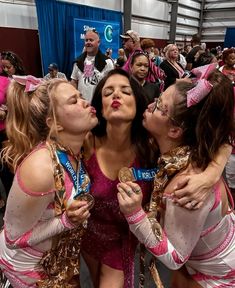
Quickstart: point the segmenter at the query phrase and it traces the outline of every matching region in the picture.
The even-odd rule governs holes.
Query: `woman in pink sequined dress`
[[[94,285],[94,287],[105,288],[111,287],[116,288],[130,288],[134,287],[134,255],[138,241],[129,230],[125,218],[119,208],[117,197],[118,172],[122,167],[149,168],[154,167],[153,163],[158,156],[152,157],[153,147],[149,145],[149,138],[145,130],[142,126],[143,114],[146,106],[142,88],[139,84],[124,71],[116,69],[112,71],[105,77],[101,80],[96,89],[93,97],[92,104],[96,109],[99,123],[88,137],[85,147],[86,168],[91,180],[91,192],[95,199],[95,205],[91,212],[86,233],[83,239],[82,248],[83,256],[89,268]],[[195,176],[194,182],[191,178],[188,190],[197,192],[208,191],[203,187],[210,186],[217,177],[218,172],[213,170],[211,178],[210,175],[203,177]],[[143,207],[149,200],[152,187],[150,182],[137,181],[143,190]],[[193,199],[191,195],[187,195],[180,204],[184,204]],[[197,198],[199,203],[204,196],[202,192]],[[200,189],[196,189],[200,185]]]

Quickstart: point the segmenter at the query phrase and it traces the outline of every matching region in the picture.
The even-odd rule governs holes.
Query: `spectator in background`
[[[5,128],[5,120],[7,112],[6,101],[6,91],[10,81],[7,77],[1,76],[0,77],[0,134]]]
[[[100,41],[99,33],[94,29],[87,29],[85,33],[85,52],[83,53],[75,60],[71,77],[71,84],[80,91],[83,96],[87,101],[91,102],[93,96],[93,92],[95,88],[98,83],[110,70],[114,69],[114,65],[113,61],[103,54],[99,49]]]
[[[235,81],[235,48],[231,48],[229,49],[225,49],[223,52],[222,56],[222,60],[224,64],[225,65],[221,66],[219,70],[224,74],[231,80],[234,85]]]
[[[179,51],[178,61],[183,68],[185,69],[187,64],[186,59],[183,54]]]
[[[184,48],[184,49],[181,54],[185,57],[186,57],[189,52],[190,52],[192,48],[191,45],[186,45]]]
[[[63,73],[58,71],[58,65],[55,63],[51,63],[48,67],[48,69],[49,73],[43,78],[46,80],[50,80],[55,78],[66,79],[67,81],[66,75]]]
[[[5,126],[5,119],[7,114],[6,97],[6,91],[10,81],[8,77],[0,76],[0,149],[2,149],[2,143],[5,139],[6,141]],[[4,167],[4,172],[3,174],[3,170],[1,167],[0,178],[1,176],[0,183],[0,230],[2,227],[3,222],[2,219],[5,207],[6,196],[6,191],[5,186],[2,181],[3,177],[6,181],[9,179],[5,179],[9,176],[6,173],[6,167]],[[10,175],[11,177],[12,179],[12,175]]]
[[[163,59],[160,55],[160,53],[159,49],[155,47],[154,50],[154,64],[159,67],[161,63],[163,60]]]
[[[154,54],[155,43],[154,42],[152,39],[143,39],[140,44],[141,44],[141,47],[144,52],[146,52],[149,56],[149,60],[154,62],[155,59],[154,58],[155,55]]]
[[[197,34],[193,34],[191,42],[192,48],[188,54],[187,53],[186,60],[187,61],[186,70],[190,70],[194,68],[195,68],[195,56],[197,52],[201,49],[200,43],[201,39],[199,35]]]
[[[130,72],[130,66],[132,55],[138,51],[142,51],[142,49],[140,43],[140,37],[138,33],[136,31],[132,30],[127,30],[125,34],[119,36],[123,39],[124,43],[124,48],[129,54],[128,58],[126,62],[123,67],[124,71]],[[164,81],[165,77],[164,72],[151,61],[150,62],[150,66],[148,76],[146,80],[152,83],[156,83],[160,86],[160,90],[162,91],[164,86]],[[151,39],[146,39],[149,40]]]
[[[105,54],[105,56],[109,58],[113,61],[112,56],[112,48],[107,48]]]
[[[160,90],[157,84],[147,82],[149,81],[144,80],[146,79],[149,72],[150,62],[149,55],[142,51],[136,51],[133,55],[131,61],[130,66],[131,64],[131,75],[135,77],[143,88],[144,89],[144,93],[147,99],[148,103],[149,104],[153,102],[155,98],[158,98],[160,94]]]
[[[13,52],[9,51],[4,51],[6,52],[1,52],[2,76],[8,77],[11,81],[12,79],[12,75],[21,75],[19,76],[25,75],[25,70],[23,66],[23,63],[21,59],[18,55]],[[11,170],[7,165],[6,163],[3,163],[0,168],[0,176],[1,178],[6,191],[7,196],[9,192],[11,187],[14,175],[13,174]],[[2,127],[3,128],[0,133],[0,144],[1,150],[4,145],[4,141],[7,141],[7,137],[4,128],[5,122],[3,118],[6,117],[7,107],[5,106],[1,106],[3,109],[2,114],[5,113],[5,116],[3,116]]]
[[[209,51],[205,51],[201,49],[196,53],[195,58],[195,67],[198,67],[213,63],[217,63],[218,62],[216,57],[211,53]]]
[[[5,76],[11,78],[12,78],[12,75],[26,75],[25,70],[23,66],[23,63],[21,59],[18,55],[13,52],[9,51],[5,51],[7,52],[1,52],[1,58],[2,74],[0,75]]]
[[[122,38],[123,42],[123,46],[125,51],[128,55],[128,58],[126,62],[123,67],[124,70],[128,72],[129,72],[130,68],[130,63],[131,57],[134,52],[139,50],[140,52],[142,49],[140,43],[140,36],[136,31],[132,30],[127,30],[125,34],[119,36]]]
[[[204,42],[202,42],[201,45],[200,45],[202,50],[206,51],[206,43]]]
[[[172,44],[168,44],[164,49],[165,55],[165,60],[160,64],[160,68],[164,71],[166,76],[165,83],[165,89],[166,89],[171,85],[175,83],[176,79],[182,78],[184,75],[184,70],[180,63],[178,61],[179,53],[178,48],[176,45]]]
[[[125,54],[125,52],[123,48],[119,48],[121,49],[118,49],[118,57],[115,62],[116,67],[123,67],[123,66],[127,60],[127,58]]]

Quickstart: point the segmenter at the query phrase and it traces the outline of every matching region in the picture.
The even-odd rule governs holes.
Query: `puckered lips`
[[[114,100],[111,105],[112,108],[117,109],[121,106],[121,103],[119,101],[115,100]]]

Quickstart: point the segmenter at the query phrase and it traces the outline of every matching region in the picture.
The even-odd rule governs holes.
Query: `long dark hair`
[[[106,82],[111,76],[116,75],[121,75],[127,78],[129,81],[132,89],[136,104],[136,113],[135,117],[132,122],[131,133],[131,138],[132,144],[134,144],[136,149],[136,153],[138,160],[144,167],[150,166],[153,161],[153,156],[152,151],[150,148],[149,138],[147,130],[143,127],[142,122],[143,118],[143,114],[147,106],[147,100],[144,94],[142,86],[132,77],[125,71],[119,68],[112,70],[100,81],[96,87],[91,104],[93,106],[96,108],[96,113],[99,123],[94,129],[93,127],[92,133],[97,137],[102,137],[106,135],[106,127],[107,121],[102,115],[102,90]]]
[[[216,70],[209,75],[208,80],[213,86],[211,92],[201,101],[197,104],[187,108],[187,93],[194,85],[194,84],[182,82],[176,82],[175,86],[181,100],[175,106],[173,110],[172,117],[176,122],[180,124],[183,129],[183,135],[182,144],[191,146],[191,157],[192,163],[195,163],[199,167],[204,169],[215,157],[220,147],[224,144],[231,144],[234,140],[235,125],[234,120],[234,102],[233,87],[230,80],[220,72]]]
[[[23,62],[19,56],[13,52],[9,51],[4,51],[6,52],[1,52],[1,59],[3,60],[7,60],[14,66],[15,70],[15,75],[26,75],[25,68],[23,66]]]

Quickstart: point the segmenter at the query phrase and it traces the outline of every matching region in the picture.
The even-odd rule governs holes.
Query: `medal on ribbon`
[[[91,209],[94,205],[94,200],[93,196],[89,193],[90,189],[90,179],[86,172],[84,168],[81,160],[79,160],[79,166],[76,172],[75,172],[73,167],[71,163],[68,158],[68,155],[63,151],[57,150],[57,155],[60,161],[60,162],[66,170],[70,176],[73,182],[75,191],[75,195],[73,197],[74,199],[83,201],[87,201],[89,205],[89,209]]]
[[[142,180],[143,181],[152,181],[154,178],[158,170],[157,168],[149,169],[145,169],[130,167],[132,168],[124,167],[120,169],[118,174],[118,178],[120,182],[126,182],[131,181],[133,182]]]
[[[118,178],[120,182],[125,182],[123,183],[130,181],[135,182],[133,181],[137,181],[136,180],[133,173],[132,168],[124,167],[120,169],[118,174]]]

